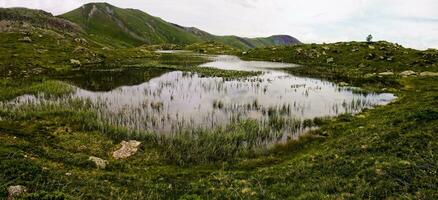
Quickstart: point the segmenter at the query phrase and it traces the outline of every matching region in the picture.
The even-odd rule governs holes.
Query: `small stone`
[[[70,59],[70,62],[72,65],[79,66],[81,65],[81,62],[78,60],[74,59]]]
[[[330,57],[332,58],[329,58],[325,61],[328,63],[333,63],[334,62],[334,58]]]
[[[366,57],[366,59],[371,60],[375,58],[377,56],[375,54],[371,53],[369,53]]]
[[[429,72],[428,71],[420,73],[420,76],[426,76],[437,77],[438,76],[438,72]]]
[[[88,49],[84,47],[80,46],[76,47],[73,51],[73,53],[80,53],[88,51]]]
[[[345,82],[340,82],[338,85],[342,87],[348,86],[349,84]]]
[[[376,49],[375,48],[374,46],[370,45],[367,47],[372,50]]]
[[[123,141],[121,143],[121,148],[113,152],[113,157],[116,159],[122,159],[127,158],[135,154],[138,150],[138,148],[141,143],[141,142],[134,140],[130,140],[129,142]]]
[[[69,172],[68,172],[64,174],[67,176],[71,176],[73,174]]]
[[[390,76],[394,75],[394,73],[389,71],[387,72],[378,73],[380,74],[378,75],[385,76]]]
[[[7,190],[8,192],[8,199],[11,199],[9,200],[16,198],[14,197],[18,197],[24,194],[25,193],[27,193],[27,188],[25,186],[19,185],[15,185],[17,186],[9,186]]]
[[[366,73],[364,77],[366,78],[370,78],[376,76],[376,74],[374,73],[368,73],[367,75]]]
[[[105,160],[97,157],[91,156],[90,155],[89,160],[94,162],[97,168],[101,169],[105,169],[107,164],[108,164],[108,161]]]
[[[404,71],[400,73],[400,76],[406,77],[409,76],[413,76],[417,74],[417,73],[411,70],[406,70],[408,71]]]
[[[30,37],[25,37],[20,39],[19,40],[19,41],[29,43],[33,42],[32,41]]]
[[[75,38],[75,40],[74,38],[75,42],[82,44],[87,44],[88,43],[87,40],[86,40],[82,38]]]

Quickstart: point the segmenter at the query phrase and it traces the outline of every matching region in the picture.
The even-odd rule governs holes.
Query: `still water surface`
[[[201,77],[196,74],[178,71],[158,73],[155,77],[135,85],[129,84],[110,90],[98,91],[76,87],[74,94],[55,99],[25,95],[14,100],[14,104],[41,104],[50,101],[60,104],[72,99],[80,99],[89,100],[94,108],[98,113],[99,118],[109,124],[127,128],[133,131],[155,132],[161,134],[174,133],[183,130],[201,128],[209,129],[224,126],[232,122],[248,119],[253,119],[259,121],[263,125],[269,126],[273,118],[282,120],[286,125],[288,121],[299,121],[319,117],[334,116],[344,113],[356,113],[365,108],[370,108],[377,105],[384,105],[390,102],[396,97],[392,94],[386,93],[381,94],[358,92],[354,89],[339,86],[330,82],[312,78],[298,77],[283,72],[280,68],[297,67],[293,64],[252,61],[243,61],[233,56],[217,56],[212,58],[211,62],[201,65],[201,67],[210,67],[231,70],[239,70],[262,71],[262,75],[234,80],[227,80],[215,77]],[[284,126],[283,130],[285,134],[297,134],[296,128]]]

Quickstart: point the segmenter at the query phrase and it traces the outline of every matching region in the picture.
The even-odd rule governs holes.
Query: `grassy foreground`
[[[213,134],[209,132],[199,132],[199,141],[188,143],[183,137],[172,140],[159,140],[154,137],[126,135],[127,131],[105,126],[96,120],[95,113],[82,102],[72,102],[70,107],[25,107],[13,112],[0,108],[0,197],[7,197],[6,188],[11,185],[25,185],[30,190],[22,199],[434,199],[438,198],[438,164],[436,156],[438,149],[438,78],[427,76],[402,77],[397,74],[405,70],[413,70],[417,72],[437,71],[437,55],[435,50],[423,51],[408,49],[388,43],[340,43],[321,45],[301,45],[292,47],[259,49],[246,52],[243,57],[249,59],[272,60],[298,63],[306,66],[288,70],[292,73],[318,77],[379,90],[390,91],[397,94],[398,99],[389,105],[368,110],[356,116],[345,115],[319,123],[320,129],[311,132],[299,140],[267,149],[260,150],[235,148],[242,141],[250,141],[250,134],[262,132],[257,125],[251,121],[234,125]],[[54,95],[61,95],[71,92],[71,88],[53,78],[68,74],[75,69],[92,70],[94,66],[103,67],[130,66],[168,70],[185,70],[208,75],[227,77],[236,77],[251,75],[210,69],[197,69],[183,67],[202,61],[187,57],[185,64],[173,66],[180,58],[167,55],[159,55],[142,48],[116,50],[102,49],[94,44],[78,44],[73,37],[58,38],[67,44],[61,48],[57,45],[51,45],[51,32],[37,32],[31,35],[32,43],[16,42],[23,36],[18,33],[0,33],[1,47],[1,65],[0,100],[7,100],[19,95],[43,93]],[[114,160],[110,153],[118,148],[119,142],[127,137],[143,141],[140,151],[134,156],[125,160]],[[74,66],[68,56],[80,45],[92,53],[76,54],[82,66]],[[106,169],[97,169],[88,156],[96,156],[110,161]],[[151,78],[155,72],[145,71],[140,80]],[[395,75],[378,75],[390,71]],[[27,59],[22,59],[17,53],[23,53]]]

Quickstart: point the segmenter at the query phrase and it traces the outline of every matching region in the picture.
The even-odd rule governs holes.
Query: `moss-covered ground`
[[[352,85],[394,92],[399,98],[389,105],[373,108],[355,116],[345,115],[320,122],[320,127],[297,140],[256,153],[235,148],[248,134],[259,131],[258,126],[251,121],[235,125],[215,133],[200,133],[198,142],[186,143],[186,139],[158,140],[153,137],[139,137],[126,135],[124,131],[110,127],[102,128],[93,111],[80,102],[71,106],[51,108],[39,107],[24,108],[13,112],[0,108],[0,197],[7,197],[6,188],[11,185],[24,185],[30,189],[23,199],[434,199],[438,198],[438,164],[436,155],[438,151],[438,78],[426,76],[401,77],[397,74],[405,70],[413,70],[417,72],[437,71],[437,54],[435,50],[419,51],[384,42],[370,43],[346,43],[315,45],[302,45],[290,47],[257,49],[246,52],[241,56],[247,59],[269,60],[298,63],[304,66],[287,70],[294,74],[324,78],[338,82],[346,82]],[[232,78],[253,75],[248,73],[191,67],[205,60],[195,57],[182,57],[158,54],[145,48],[117,49],[102,49],[97,43],[80,44],[71,36],[58,37],[55,33],[36,30],[29,36],[33,42],[18,42],[23,33],[0,33],[0,100],[10,100],[19,95],[43,93],[51,95],[61,95],[71,92],[71,88],[59,80],[76,70],[84,71],[105,68],[135,67],[149,69],[140,75],[146,80],[159,70],[186,70],[209,76],[218,76]],[[132,138],[141,140],[142,144],[138,153],[125,160],[114,160],[110,153],[118,148],[119,141]],[[110,161],[106,169],[98,169],[88,160],[89,156],[96,156]],[[384,76],[377,73],[392,71],[396,75]],[[75,64],[71,59],[79,60],[81,64]]]

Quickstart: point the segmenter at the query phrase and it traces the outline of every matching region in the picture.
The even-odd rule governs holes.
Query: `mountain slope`
[[[241,49],[274,46],[285,45],[289,45],[300,44],[301,42],[297,39],[291,36],[287,35],[276,35],[265,38],[259,37],[261,38],[248,38],[235,36],[229,35],[231,36],[217,36],[204,31],[194,27],[184,27],[174,24],[173,25],[181,28],[195,35],[205,41],[213,41],[223,43],[230,46]]]
[[[160,44],[165,43],[184,44],[188,44],[201,41],[199,39],[191,34],[172,25],[158,18],[149,15],[141,11],[132,9],[124,9],[118,8],[106,3],[94,3],[92,4],[87,4],[77,9],[62,15],[62,17],[78,24],[94,39],[101,42],[115,45],[116,46],[137,46],[143,44]]]
[[[55,30],[65,32],[78,33],[82,32],[81,28],[77,25],[67,20],[55,17],[50,13],[40,10],[36,10],[24,8],[0,8],[0,20],[3,22],[0,28],[3,29],[12,28],[14,23],[23,25],[30,25],[36,27],[47,29]]]
[[[262,47],[278,45],[288,45],[300,43],[298,40],[290,36],[273,36],[266,38],[243,38],[235,36],[217,36],[195,28],[190,28],[181,26],[167,22],[157,17],[152,16],[142,11],[133,9],[124,9],[116,7],[106,3],[91,3],[59,16],[80,25],[92,38],[100,42],[117,46],[136,46],[144,44],[162,44],[166,43],[179,44],[191,44],[199,42],[212,41],[223,43],[236,48],[244,49],[258,47]]]

